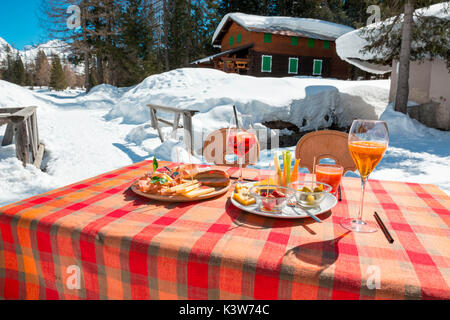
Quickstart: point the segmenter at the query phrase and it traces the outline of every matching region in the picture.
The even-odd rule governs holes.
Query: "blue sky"
[[[16,48],[21,49],[26,45],[36,44],[43,41],[47,40],[45,36],[45,31],[40,28],[38,16],[38,8],[42,0],[0,0],[0,37],[1,37],[11,44],[13,44]]]

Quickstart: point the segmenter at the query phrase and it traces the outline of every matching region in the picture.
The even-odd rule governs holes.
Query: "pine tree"
[[[4,71],[2,76],[4,80],[9,82],[13,82],[15,81],[14,72],[14,59],[13,59],[11,51],[9,47],[7,47],[6,52],[6,58],[4,64]]]
[[[385,4],[385,12],[394,12],[398,13],[403,12],[403,15],[399,14],[395,16],[374,28],[369,28],[361,30],[361,36],[366,39],[369,44],[363,48],[363,51],[376,54],[379,58],[373,60],[372,62],[391,66],[394,59],[399,61],[399,68],[397,89],[395,103],[395,110],[401,112],[406,113],[409,93],[409,65],[410,61],[422,61],[426,59],[432,60],[436,58],[440,58],[447,61],[447,65],[450,71],[450,57],[448,49],[450,46],[450,21],[445,19],[441,19],[434,17],[428,17],[418,14],[415,10],[438,2],[440,1],[422,0],[398,0]],[[450,5],[448,4],[444,9],[448,12]],[[390,9],[386,11],[386,7]]]
[[[96,69],[94,68],[93,67],[90,71],[89,75],[90,79],[89,81],[90,81],[92,88],[98,85],[99,83],[97,76],[97,74],[98,74]]]
[[[17,53],[14,61],[12,66],[11,81],[12,82],[16,84],[21,86],[25,86],[26,84],[26,75],[25,68],[23,64],[22,60],[19,54]]]
[[[272,15],[276,14],[276,1],[268,0],[248,0],[244,1],[240,0],[222,0],[219,6],[218,11],[219,15],[222,17],[229,13],[238,12],[250,14],[261,15]]]
[[[34,72],[35,68],[34,63],[27,63],[25,67],[26,78],[25,82],[27,87],[33,87],[34,85]]]
[[[64,75],[66,82],[67,86],[71,88],[75,88],[76,86],[76,76],[69,64],[65,64],[64,67]]]
[[[159,72],[162,68],[158,66],[156,55],[156,48],[154,44],[154,33],[149,16],[151,14],[151,7],[147,6],[147,0],[129,0],[126,7],[119,20],[121,33],[117,38],[118,42],[118,46],[114,49],[114,54],[117,65],[116,72],[118,76],[118,85],[129,86],[140,82],[149,75]]]
[[[52,65],[50,77],[50,82],[49,87],[53,90],[60,91],[64,90],[68,87],[67,86],[64,74],[60,60],[60,58],[56,55],[54,55],[52,59]]]
[[[371,5],[375,5],[380,6],[381,4],[382,12],[382,16],[387,18],[389,11],[379,0],[346,0],[343,6],[345,13],[348,18],[348,25],[353,27],[357,29],[365,26],[369,15],[367,12],[367,8]]]
[[[34,85],[41,87],[44,86],[49,86],[50,78],[50,72],[51,68],[46,55],[42,50],[39,50],[36,59],[35,63],[34,78]]]

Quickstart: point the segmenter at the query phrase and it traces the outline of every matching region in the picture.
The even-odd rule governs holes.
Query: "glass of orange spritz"
[[[366,120],[354,120],[349,133],[348,144],[349,150],[352,157],[360,174],[362,187],[358,217],[344,220],[341,224],[346,229],[357,232],[363,232],[367,233],[374,232],[378,230],[375,224],[369,223],[362,220],[364,199],[365,189],[369,175],[376,167],[383,157],[387,149],[389,141],[389,134],[387,125],[384,121]]]

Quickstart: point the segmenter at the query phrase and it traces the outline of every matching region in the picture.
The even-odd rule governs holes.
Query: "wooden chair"
[[[322,130],[306,134],[306,135],[301,138],[297,145],[295,155],[297,159],[301,159],[301,166],[307,168],[309,172],[313,172],[314,156],[316,159],[316,164],[319,164],[321,159],[326,158],[331,158],[339,165],[344,166],[344,174],[348,171],[355,171],[356,167],[348,149],[348,134],[346,133],[332,130]]]
[[[203,147],[203,155],[207,162],[212,162],[217,165],[225,165],[234,167],[238,167],[239,165],[237,161],[231,162],[227,162],[226,157],[227,155],[232,154],[232,150],[227,150],[227,132],[227,128],[223,128],[213,132],[209,134],[205,140]],[[248,152],[244,158],[244,162],[243,167],[247,167],[249,165],[256,164],[258,160],[260,151],[260,146],[258,140],[254,147]]]

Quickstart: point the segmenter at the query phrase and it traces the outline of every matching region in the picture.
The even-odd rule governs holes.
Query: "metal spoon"
[[[305,208],[302,208],[305,213],[306,211],[306,215],[307,214],[317,222],[322,223],[323,223],[323,221],[311,213]],[[292,208],[293,208],[293,211],[300,215],[295,209],[296,207],[297,209],[297,204],[289,203],[287,205]]]

